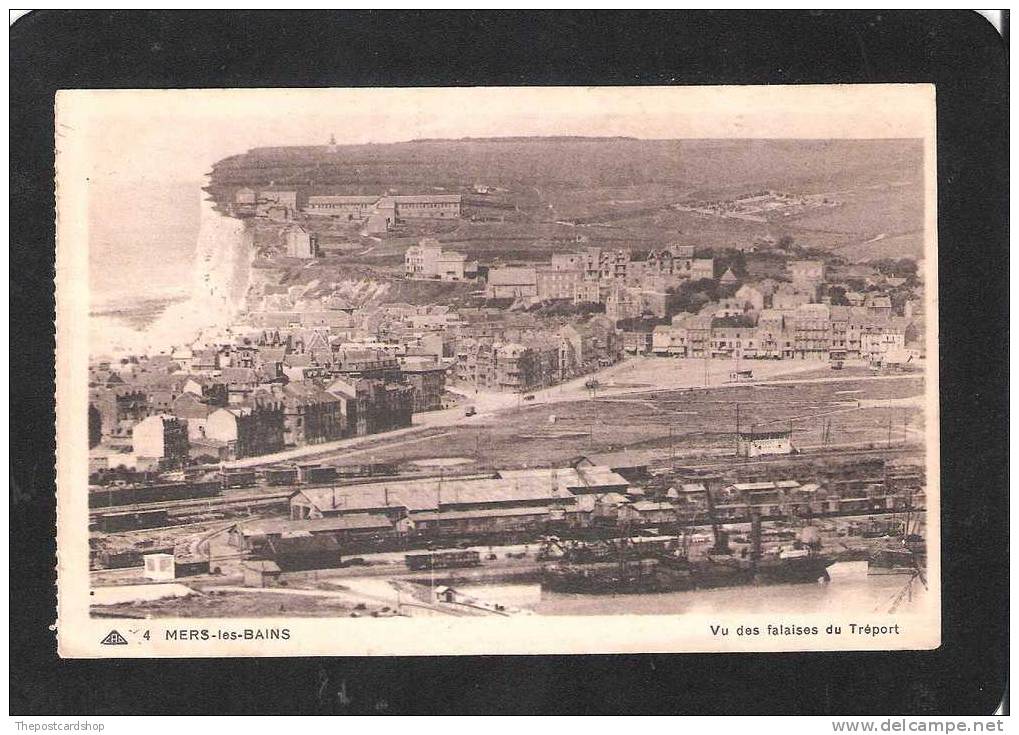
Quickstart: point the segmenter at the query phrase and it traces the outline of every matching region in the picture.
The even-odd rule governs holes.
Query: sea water
[[[663,593],[602,595],[558,593],[544,590],[536,583],[518,584],[458,585],[457,590],[486,601],[530,610],[542,615],[604,615],[627,614],[669,615],[677,614],[754,613],[888,613],[894,604],[897,612],[913,612],[927,593],[919,579],[912,581],[911,592],[900,596],[910,579],[909,575],[870,575],[862,574],[822,583],[808,584],[754,585]]]
[[[216,212],[199,182],[182,184],[127,184],[119,182],[94,185],[90,190],[89,211],[90,352],[94,356],[168,352],[176,347],[221,336],[244,304],[253,252],[244,223]]]

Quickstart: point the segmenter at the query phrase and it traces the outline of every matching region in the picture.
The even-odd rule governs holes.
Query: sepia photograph
[[[832,85],[792,87],[602,87],[63,91],[57,97],[58,634],[62,656],[157,656],[903,649],[936,648],[940,642],[938,343],[934,88],[929,85]]]

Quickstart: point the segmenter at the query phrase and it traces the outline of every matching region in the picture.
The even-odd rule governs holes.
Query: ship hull
[[[830,580],[827,567],[834,563],[833,559],[818,556],[807,558],[764,561],[754,564],[740,560],[726,561],[709,560],[648,565],[602,563],[545,568],[542,577],[542,588],[550,591],[580,594],[632,594],[680,591],[754,585],[810,583],[826,582]]]

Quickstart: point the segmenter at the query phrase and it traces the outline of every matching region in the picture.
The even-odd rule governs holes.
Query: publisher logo
[[[111,630],[109,634],[100,641],[101,645],[127,645],[128,641],[116,630]]]

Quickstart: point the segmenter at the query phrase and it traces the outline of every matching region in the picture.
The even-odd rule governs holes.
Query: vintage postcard
[[[58,642],[64,657],[286,656],[931,649],[940,645],[939,489],[935,93],[931,85],[839,85],[835,86],[162,90],[61,91],[56,99],[57,220]]]

